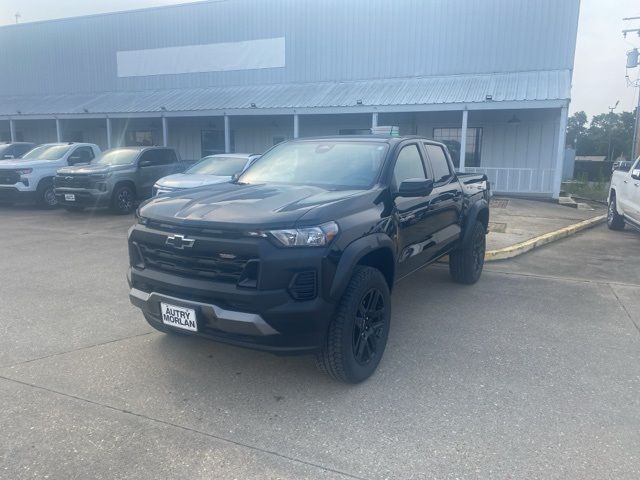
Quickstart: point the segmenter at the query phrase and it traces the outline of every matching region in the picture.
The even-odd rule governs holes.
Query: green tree
[[[568,118],[566,140],[566,145],[577,149],[577,145],[584,137],[587,130],[588,119],[586,114],[583,110],[575,113]]]
[[[611,161],[623,154],[627,158],[631,158],[631,152],[635,119],[635,112],[605,113],[594,116],[587,126],[587,115],[583,112],[577,112],[569,118],[567,126],[567,145],[575,147],[577,155],[596,155],[611,156]]]

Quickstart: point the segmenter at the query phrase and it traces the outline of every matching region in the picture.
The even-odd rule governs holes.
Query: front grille
[[[315,298],[317,294],[317,283],[315,270],[309,270],[307,271],[299,272],[294,275],[289,287],[289,292],[294,300],[301,301],[311,300]]]
[[[20,178],[20,174],[14,170],[8,170],[0,170],[0,184],[7,185],[13,185],[19,182]]]
[[[240,286],[255,287],[257,283],[258,268],[259,260],[241,256],[233,258],[225,258],[214,252],[206,256],[200,254],[177,250],[140,243],[136,243],[144,267],[162,271],[190,278],[209,279],[222,282],[238,284],[240,281]]]
[[[54,179],[54,186],[57,187],[84,188],[89,188],[91,183],[88,175],[57,175]]]

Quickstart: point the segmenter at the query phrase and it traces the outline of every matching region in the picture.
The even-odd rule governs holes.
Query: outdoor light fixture
[[[521,123],[521,121],[514,113],[512,117],[512,118],[507,121],[509,122],[507,123],[516,125]]]
[[[17,110],[17,114],[20,115],[23,113],[19,110]]]
[[[167,110],[165,106],[161,106],[160,109],[161,111],[165,111]]]
[[[356,103],[358,104],[356,105],[362,105],[363,103],[362,99],[358,99]]]
[[[250,106],[252,108],[257,108],[256,104],[255,103],[251,103]]]
[[[485,98],[487,101],[491,101],[493,100],[493,96],[491,94],[487,94]]]
[[[83,108],[84,113],[89,113],[89,110],[87,108]]]

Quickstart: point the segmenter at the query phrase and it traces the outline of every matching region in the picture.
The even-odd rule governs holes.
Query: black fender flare
[[[395,244],[389,236],[383,233],[376,233],[359,238],[348,245],[343,252],[341,256],[335,273],[330,292],[330,298],[335,301],[339,300],[343,294],[351,278],[354,269],[360,260],[366,255],[376,250],[383,249],[388,249],[392,255],[394,260],[394,271],[396,260]]]
[[[488,229],[489,215],[489,205],[486,199],[482,199],[475,202],[470,208],[466,216],[466,221],[465,221],[461,244],[464,246],[469,244],[471,237],[472,232],[472,228],[475,224],[481,212],[486,211],[487,213],[487,224],[486,228]]]

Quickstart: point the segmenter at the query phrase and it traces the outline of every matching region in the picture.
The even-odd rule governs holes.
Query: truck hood
[[[43,167],[55,167],[58,163],[57,159],[53,161],[45,160],[40,160],[36,159],[30,160],[22,160],[19,159],[15,160],[4,160],[0,161],[0,168],[5,169],[9,168],[10,169],[32,168]]]
[[[178,174],[170,175],[162,178],[156,182],[156,186],[177,189],[186,189],[199,187],[209,185],[223,183],[231,181],[232,177],[230,176],[220,176],[201,174],[185,174],[182,173]]]
[[[190,224],[206,223],[208,227],[239,229],[237,228],[281,228],[292,227],[305,214],[317,208],[324,210],[324,215],[313,215],[313,221],[329,221],[342,214],[344,210],[335,204],[343,202],[351,203],[354,196],[370,195],[372,191],[350,190],[333,191],[314,186],[268,185],[246,185],[230,183],[218,185],[215,189],[203,187],[154,198],[140,207],[139,212],[141,217],[175,223],[184,222]]]
[[[127,169],[132,168],[132,165],[115,165],[111,166],[107,165],[91,164],[85,164],[79,165],[65,167],[58,169],[58,174],[97,174],[113,172]]]

